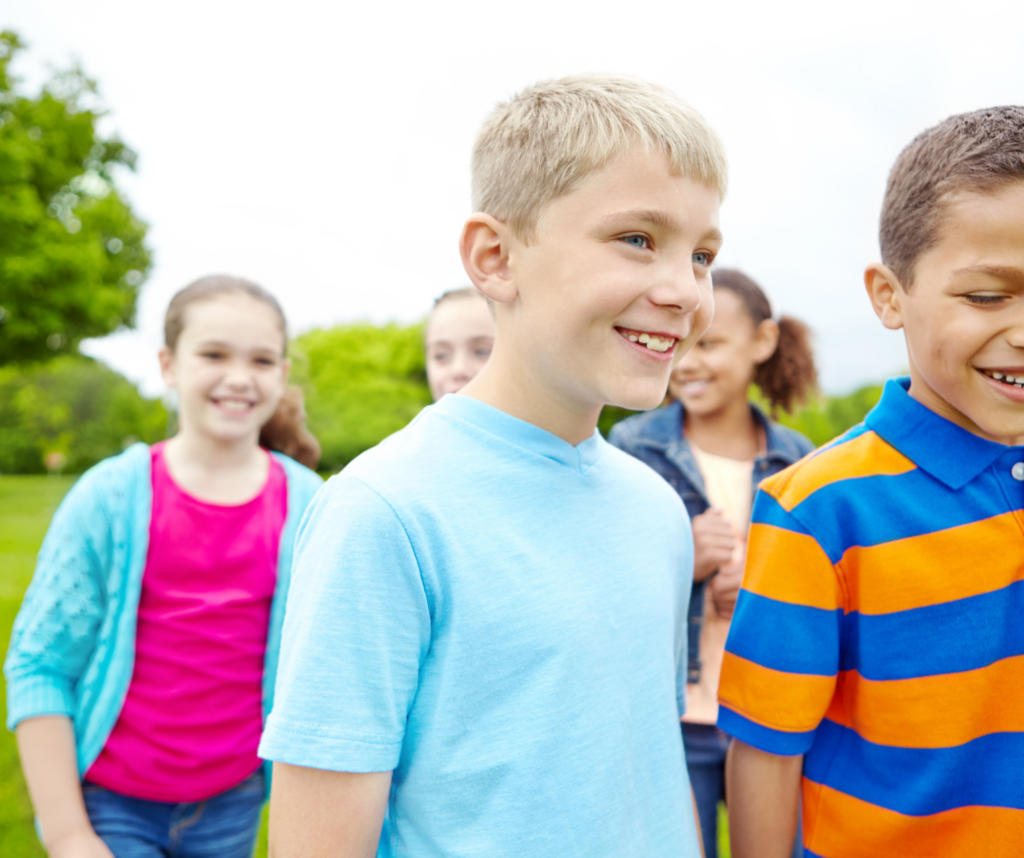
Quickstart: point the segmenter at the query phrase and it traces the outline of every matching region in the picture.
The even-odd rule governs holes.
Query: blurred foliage
[[[292,342],[293,379],[305,389],[308,426],[322,444],[321,470],[338,470],[358,455],[406,425],[431,399],[426,379],[422,325],[402,326],[391,324],[380,327],[365,323],[338,326],[328,330],[314,330],[300,336]]]
[[[70,473],[79,473],[104,458],[117,453],[136,439],[151,443],[165,438],[167,413],[161,401],[145,399],[129,381],[109,368],[88,358],[64,355],[46,364],[27,367],[10,366],[0,367],[0,473],[45,473],[44,457],[51,452],[63,453],[67,459],[62,469]]]
[[[781,411],[775,416],[777,422],[795,429],[803,434],[817,446],[822,446],[861,422],[879,400],[883,389],[882,385],[869,385],[843,396],[829,396],[821,395],[811,400],[805,405],[794,410],[792,414]],[[756,389],[752,388],[750,399],[758,404],[766,413],[770,413],[770,407]]]
[[[97,105],[97,87],[78,67],[56,74],[34,98],[23,93],[8,67],[23,45],[13,31],[0,32],[0,364],[49,358],[57,354],[73,352],[81,338],[102,336],[124,325],[134,325],[137,295],[152,261],[144,241],[148,227],[136,217],[113,184],[116,166],[133,168],[136,155],[118,139],[101,137],[96,126],[103,113]]]

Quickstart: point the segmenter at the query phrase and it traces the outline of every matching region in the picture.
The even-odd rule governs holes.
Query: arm
[[[727,755],[726,770],[727,804],[729,812],[729,830],[732,855],[736,858],[789,858],[797,832],[802,756],[783,756],[766,753],[734,738]]]
[[[391,772],[367,773],[346,773],[275,763],[270,806],[269,858],[373,858],[376,854],[391,785]]]
[[[92,829],[85,808],[77,768],[73,725],[67,716],[47,716],[27,719],[17,726],[17,739],[23,769],[34,808],[39,819],[42,841],[51,858],[113,858],[112,854]]]

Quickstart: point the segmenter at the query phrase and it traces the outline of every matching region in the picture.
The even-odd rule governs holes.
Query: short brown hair
[[[952,116],[917,136],[900,154],[890,172],[880,220],[880,240],[882,260],[896,275],[906,289],[912,285],[914,267],[919,256],[938,243],[945,203],[955,193],[992,191],[1015,181],[1024,180],[1024,106],[1002,106]]]
[[[279,320],[285,344],[287,344],[287,324],[283,310],[274,296],[258,284],[240,277],[228,275],[209,275],[196,280],[176,293],[172,298],[165,315],[164,326],[164,339],[166,347],[173,352],[185,324],[185,312],[191,304],[228,295],[243,294],[262,303],[272,310]]]

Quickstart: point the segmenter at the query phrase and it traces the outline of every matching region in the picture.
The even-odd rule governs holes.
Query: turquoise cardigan
[[[133,672],[137,612],[147,552],[151,509],[150,449],[137,443],[120,455],[99,463],[81,477],[58,508],[38,556],[36,570],[16,620],[4,667],[7,684],[7,727],[12,730],[24,719],[48,715],[68,715],[74,724],[79,774],[83,776],[102,750],[120,714]],[[263,681],[263,720],[272,709],[281,631],[289,586],[294,543],[299,522],[322,481],[315,473],[287,457],[275,454],[287,473],[287,517],[280,541],[277,586],[272,604]]]

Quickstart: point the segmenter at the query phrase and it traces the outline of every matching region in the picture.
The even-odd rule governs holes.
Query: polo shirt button
[[[1011,474],[1013,478],[1019,481],[1024,481],[1024,462],[1019,462],[1014,464],[1011,470]]]

